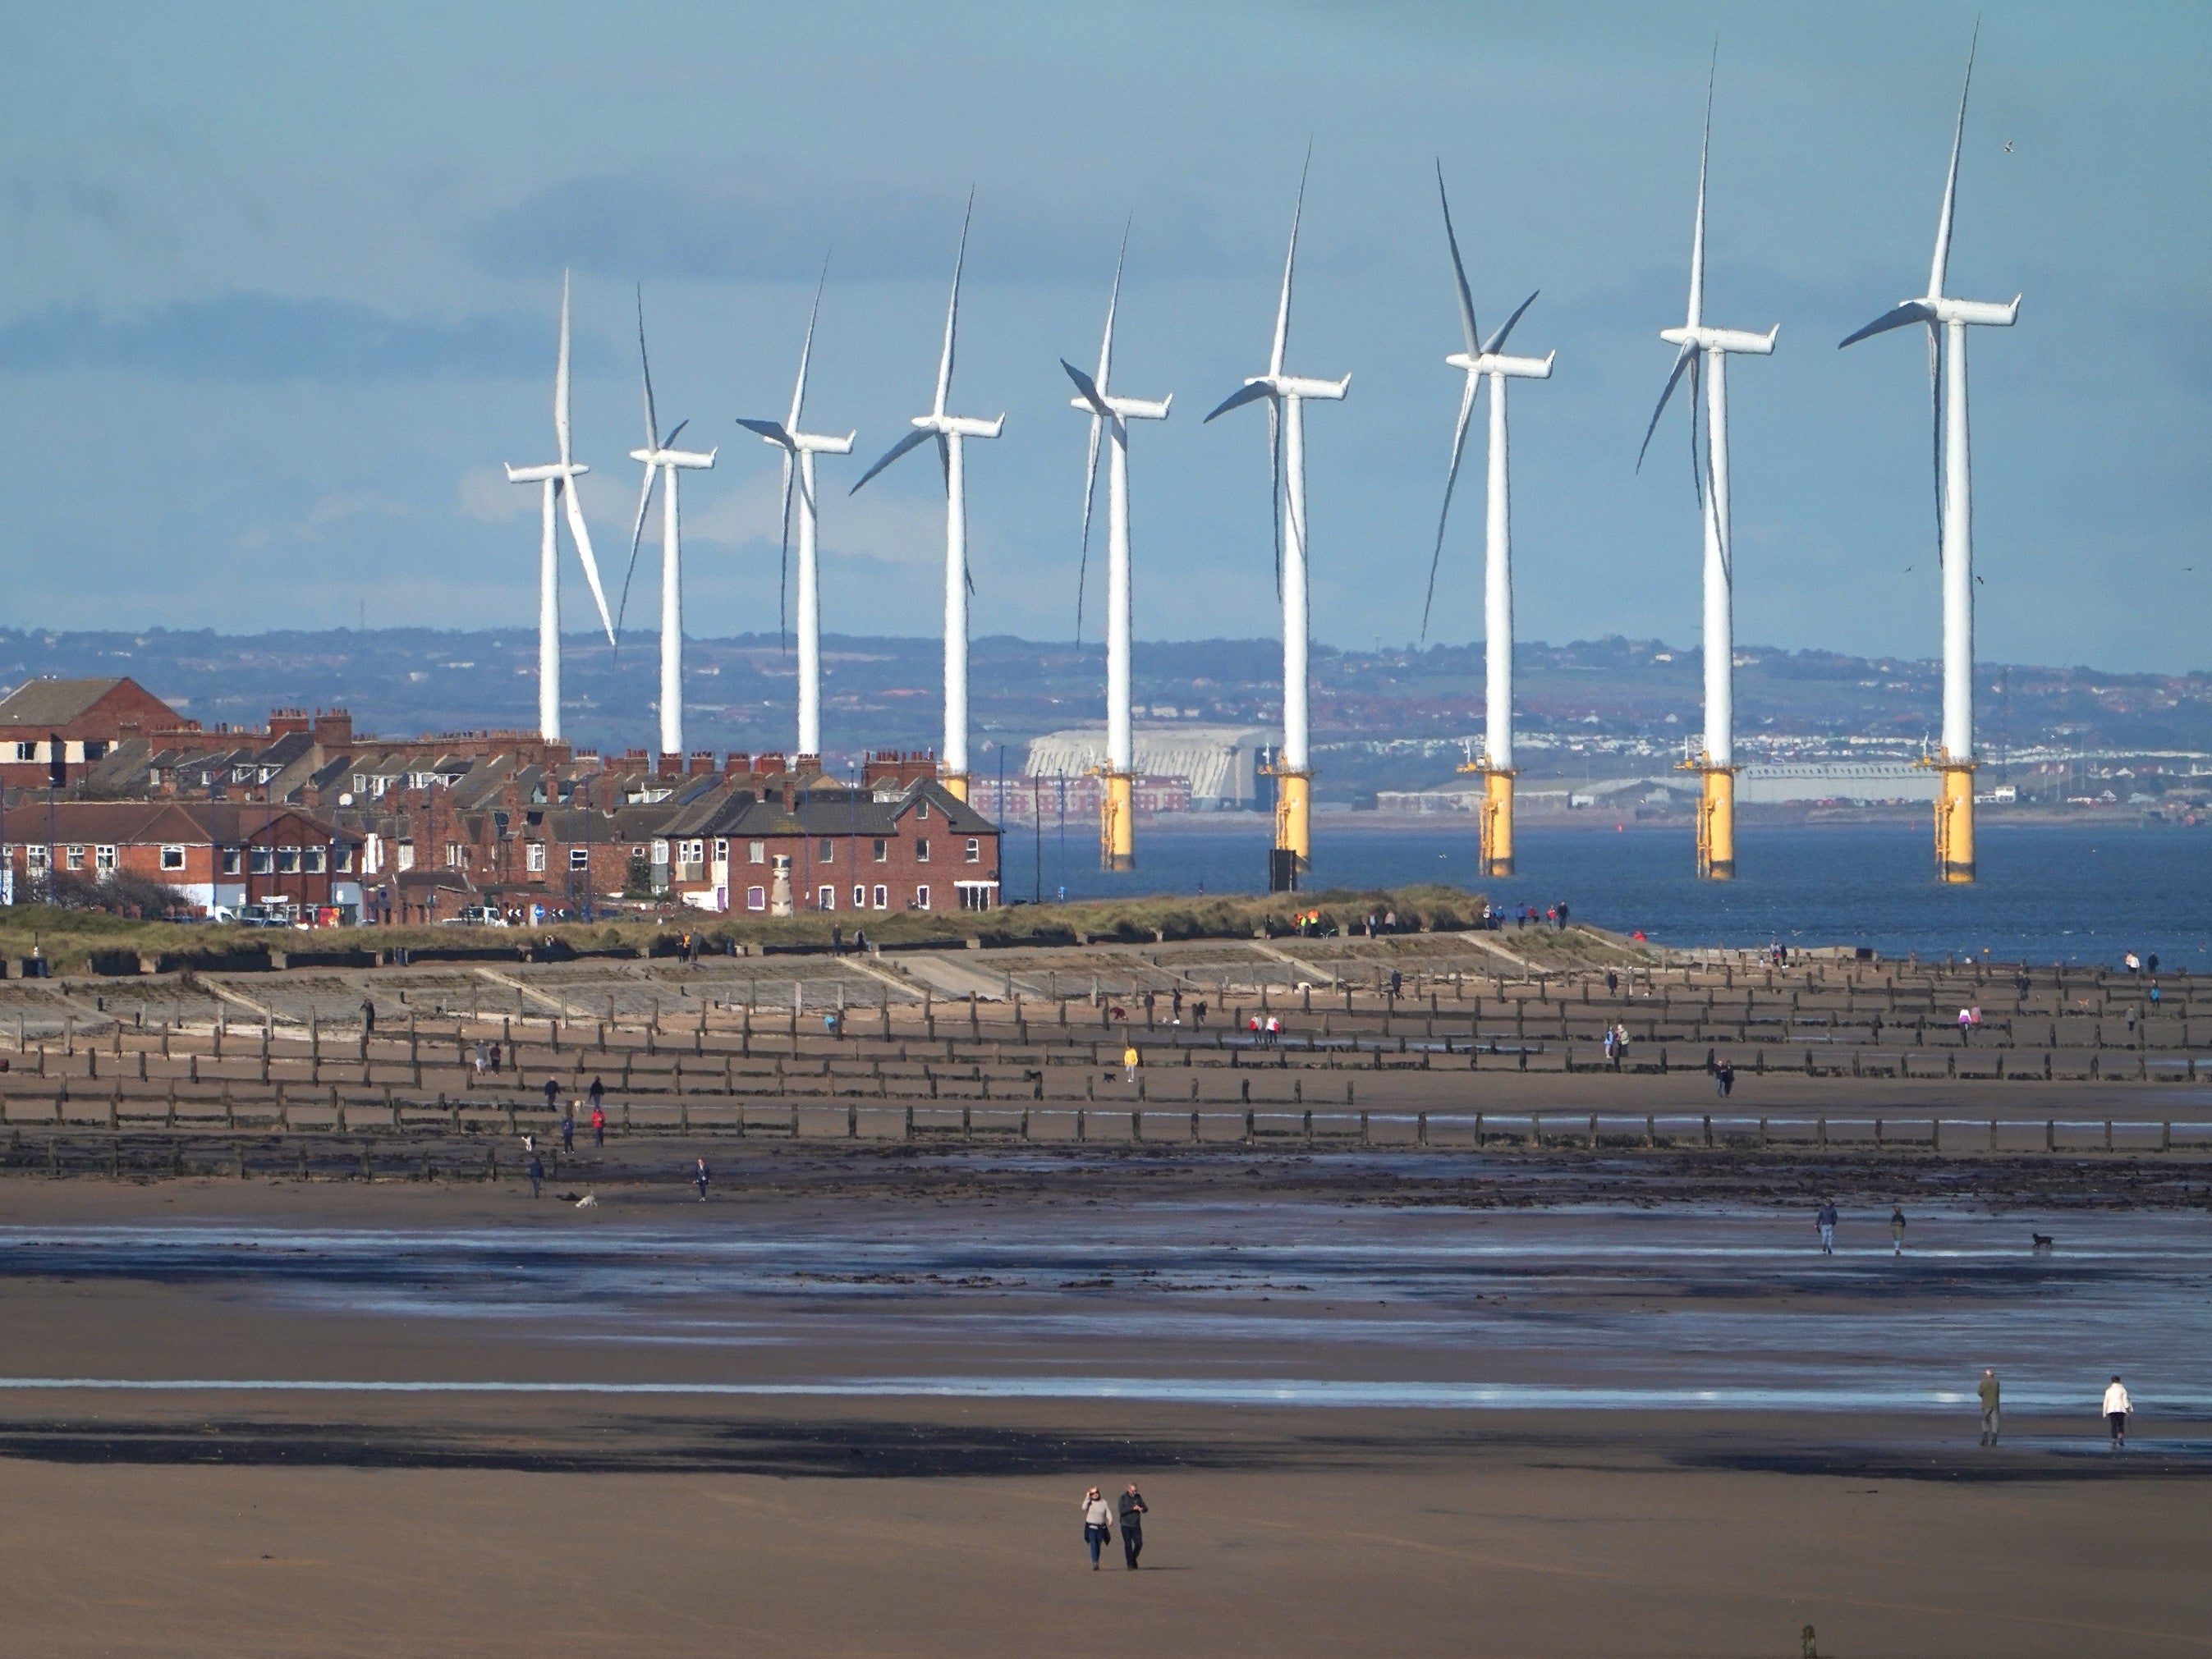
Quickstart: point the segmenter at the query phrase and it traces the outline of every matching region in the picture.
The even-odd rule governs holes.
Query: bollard
[[[1705,1115],[1703,1119],[1703,1141],[1705,1147],[1710,1150],[1713,1146],[1712,1121],[1710,1115]]]

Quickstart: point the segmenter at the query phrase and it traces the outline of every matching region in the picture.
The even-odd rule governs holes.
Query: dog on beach
[[[576,1200],[576,1207],[596,1207],[599,1202],[594,1194],[587,1193]]]
[[[2032,1253],[2049,1252],[2055,1249],[2055,1238],[2051,1236],[2032,1231]]]

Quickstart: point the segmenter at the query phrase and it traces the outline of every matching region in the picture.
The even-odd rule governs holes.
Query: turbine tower
[[[1342,400],[1351,376],[1334,381],[1294,376],[1284,373],[1297,243],[1307,172],[1303,167],[1267,370],[1227,398],[1205,418],[1208,422],[1230,410],[1264,398],[1267,401],[1277,574],[1283,608],[1284,726],[1282,749],[1272,769],[1278,790],[1270,880],[1273,890],[1295,890],[1297,874],[1310,864],[1310,771],[1308,708],[1308,542],[1305,504],[1303,404],[1309,399]]]
[[[1540,359],[1502,355],[1507,337],[1536,297],[1533,293],[1486,341],[1480,336],[1438,163],[1439,196],[1453,265],[1465,349],[1444,359],[1448,365],[1464,370],[1465,380],[1440,514],[1421,630],[1425,639],[1449,513],[1477,394],[1486,380],[1491,395],[1489,411],[1485,592],[1486,640],[1486,736],[1483,758],[1466,768],[1485,778],[1485,801],[1480,827],[1481,869],[1487,877],[1514,874],[1513,818],[1515,769],[1512,736],[1513,618],[1511,587],[1506,391],[1509,379],[1549,379],[1555,353]]]
[[[1942,747],[1930,762],[1943,777],[1935,818],[1939,880],[1966,884],[1975,879],[1973,702],[1973,590],[1966,336],[1969,325],[2013,326],[2021,298],[2005,303],[1960,300],[1944,294],[1954,216],[1960,160],[1974,54],[1971,45],[1940,213],[1927,294],[1902,302],[1841,342],[1842,348],[1872,336],[1917,322],[1927,325],[1943,606],[1943,715]]]
[[[664,756],[684,757],[683,699],[683,632],[678,490],[679,471],[711,468],[719,449],[702,453],[677,450],[671,447],[688,421],[679,422],[664,438],[659,436],[645,333],[641,289],[638,308],[646,441],[645,447],[629,453],[645,467],[641,499],[635,522],[629,574],[634,576],[646,519],[657,483],[665,477],[665,489],[663,496],[659,699],[659,751]],[[623,608],[625,612],[629,581],[626,576]]]
[[[801,422],[811,342],[827,268],[825,264],[804,339],[789,415],[785,422],[738,417],[737,422],[782,451],[783,568],[787,569],[795,482],[799,514],[798,672],[798,755],[820,757],[820,620],[814,458],[817,453],[850,454],[856,434],[849,431],[843,438],[805,433]]]
[[[957,248],[934,398],[930,413],[911,418],[915,429],[888,450],[852,488],[854,493],[895,461],[933,436],[937,442],[946,484],[946,558],[945,584],[945,735],[940,780],[951,793],[964,802],[968,797],[968,601],[974,586],[966,565],[963,442],[967,438],[996,439],[1003,429],[1004,413],[993,421],[951,416],[946,407],[954,364],[960,283],[973,203],[972,191]]]
[[[1692,381],[1691,434],[1693,483],[1700,502],[1704,538],[1704,751],[1684,763],[1702,776],[1697,841],[1698,875],[1716,879],[1735,878],[1735,813],[1732,696],[1732,558],[1725,367],[1729,354],[1771,355],[1779,324],[1765,335],[1708,326],[1704,320],[1705,204],[1714,79],[1710,76],[1693,234],[1686,318],[1682,328],[1662,331],[1659,337],[1680,349],[1638,453],[1638,470],[1661,416],[1686,368]],[[1705,396],[1705,439],[1700,446],[1696,399],[1701,378]]]
[[[543,739],[561,738],[561,690],[559,578],[556,523],[556,497],[564,508],[571,535],[611,647],[616,636],[574,481],[590,470],[572,459],[570,444],[570,324],[568,276],[565,271],[552,412],[560,458],[555,464],[505,469],[510,483],[541,484],[541,538],[539,568],[539,733]]]
[[[1126,230],[1111,289],[1096,375],[1088,374],[1062,359],[1061,365],[1079,392],[1070,405],[1091,416],[1083,516],[1083,547],[1086,557],[1102,434],[1109,441],[1108,498],[1109,560],[1107,690],[1107,763],[1101,805],[1102,868],[1123,872],[1134,868],[1133,784],[1134,774],[1131,714],[1132,592],[1128,514],[1128,420],[1167,418],[1173,397],[1155,402],[1115,396],[1109,390],[1115,319],[1127,240]]]

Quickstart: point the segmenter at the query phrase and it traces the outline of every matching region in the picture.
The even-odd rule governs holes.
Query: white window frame
[[[269,874],[274,872],[274,859],[272,848],[265,846],[248,848],[247,867],[249,874]]]
[[[590,854],[588,847],[571,847],[568,854],[568,867],[571,872],[587,872],[590,866]]]
[[[852,908],[856,910],[862,910],[867,908],[867,890],[865,885],[857,884],[853,887]]]
[[[981,838],[970,837],[965,841],[965,861],[971,864],[981,863]]]
[[[888,887],[884,884],[877,884],[873,887],[872,908],[878,911],[887,910],[889,907],[888,894]]]
[[[547,850],[545,843],[541,841],[532,841],[526,843],[526,869],[532,872],[544,872],[547,867]]]
[[[27,870],[32,872],[45,872],[52,867],[52,847],[45,844],[27,844],[25,849]]]
[[[326,873],[328,861],[326,847],[306,847],[301,849],[301,866],[302,873],[315,874]]]
[[[396,871],[404,872],[413,869],[416,865],[416,848],[412,840],[401,840],[394,843],[394,866]]]
[[[920,910],[927,911],[931,909],[931,896],[930,888],[927,884],[918,884],[916,890],[915,908]]]
[[[916,863],[931,861],[928,838],[925,836],[916,837],[914,842],[914,857]]]
[[[754,912],[764,911],[767,908],[766,889],[759,884],[747,887],[747,909]]]
[[[754,840],[748,842],[748,862],[752,865],[765,865],[767,861],[766,843],[760,840]]]
[[[103,877],[114,875],[118,866],[118,848],[112,845],[94,845],[94,863],[96,872]]]
[[[834,856],[836,843],[833,838],[823,837],[819,839],[817,864],[826,865],[834,863]]]
[[[836,911],[837,893],[836,887],[832,885],[823,885],[818,889],[817,902],[817,909],[825,913]]]
[[[165,844],[161,848],[160,867],[163,872],[183,871],[186,866],[186,848],[181,844]]]
[[[84,867],[85,848],[81,845],[64,845],[64,862],[66,869],[72,872],[82,872]]]

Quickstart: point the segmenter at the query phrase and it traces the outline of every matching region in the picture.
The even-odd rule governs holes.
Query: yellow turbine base
[[[1483,873],[1489,877],[1510,877],[1515,873],[1514,824],[1515,771],[1492,769],[1482,767],[1486,792],[1480,826],[1480,862]]]
[[[1939,880],[1948,884],[1972,884],[1976,878],[1974,802],[1975,763],[1938,761],[1942,783],[1936,811],[1936,856]]]
[[[1275,848],[1295,853],[1300,871],[1310,867],[1310,772],[1279,770],[1274,774],[1278,787]]]
[[[1698,767],[1704,790],[1698,807],[1697,836],[1698,874],[1703,878],[1732,880],[1735,874],[1735,768],[1705,766]]]
[[[1135,868],[1133,842],[1133,774],[1108,771],[1102,774],[1100,840],[1101,869],[1124,872]]]
[[[969,779],[966,774],[948,774],[940,775],[939,781],[953,797],[964,804],[969,800]]]

